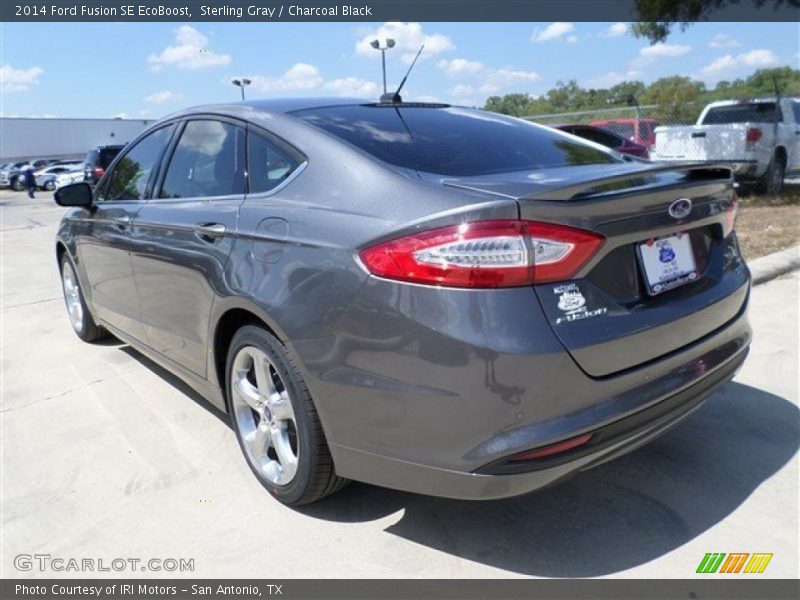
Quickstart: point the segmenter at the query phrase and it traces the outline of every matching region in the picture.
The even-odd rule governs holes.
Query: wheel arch
[[[56,254],[57,264],[60,270],[62,258],[66,252],[67,254],[67,248],[65,243],[62,240],[58,239],[56,241],[56,248],[55,246]]]
[[[209,338],[211,342],[209,346],[210,358],[208,366],[211,382],[218,384],[225,402],[225,409],[229,411],[229,401],[227,397],[225,375],[229,347],[234,336],[238,330],[247,325],[256,325],[264,328],[294,354],[287,344],[283,333],[261,309],[248,303],[234,303],[214,311],[219,314],[213,321]]]
[[[788,156],[787,149],[783,146],[777,146],[774,152],[774,156],[782,161],[785,168],[788,164]]]

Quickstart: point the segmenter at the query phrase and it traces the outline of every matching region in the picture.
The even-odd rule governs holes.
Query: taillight
[[[359,252],[362,262],[373,275],[389,279],[451,287],[480,288],[513,287],[569,279],[583,267],[602,245],[604,238],[594,233],[560,225],[529,221],[495,220],[469,223],[425,231],[375,245]]]
[[[94,175],[99,178],[103,176],[104,174],[104,169],[101,167],[95,167],[93,170]]]
[[[757,127],[749,127],[746,132],[746,145],[748,150],[752,148],[761,138],[763,134],[761,129]]]

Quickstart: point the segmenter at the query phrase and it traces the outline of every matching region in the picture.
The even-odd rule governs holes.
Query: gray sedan
[[[230,416],[243,455],[257,478],[280,502],[295,505],[316,501],[352,479],[423,494],[487,500],[527,493],[646,444],[695,410],[711,392],[732,378],[746,357],[751,335],[746,316],[750,275],[739,253],[734,228],[737,202],[729,168],[644,163],[563,133],[514,118],[449,105],[333,99],[306,99],[205,106],[177,113],[156,124],[122,151],[93,190],[81,182],[56,191],[56,202],[68,208],[54,241],[70,322],[80,339],[92,342],[112,333],[183,379]]]

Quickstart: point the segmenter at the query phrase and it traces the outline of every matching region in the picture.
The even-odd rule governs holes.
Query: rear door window
[[[245,194],[245,129],[229,123],[215,120],[192,120],[187,122],[169,163],[160,194],[160,198],[194,198]]]
[[[364,105],[321,107],[291,113],[303,121],[332,135],[389,164],[418,171],[458,177],[576,165],[611,163],[618,161],[613,155],[576,140],[572,141],[547,127],[489,112],[451,107]]]

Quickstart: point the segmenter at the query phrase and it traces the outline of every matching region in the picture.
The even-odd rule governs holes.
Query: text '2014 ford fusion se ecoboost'
[[[331,99],[305,99],[204,106],[174,114],[153,126],[123,150],[95,186],[73,184],[57,191],[56,202],[68,208],[57,234],[56,248],[70,323],[86,342],[113,334],[173,372],[230,415],[243,454],[258,479],[279,501],[296,505],[318,500],[352,479],[425,494],[468,499],[493,499],[526,493],[630,451],[656,437],[696,409],[710,393],[732,378],[745,359],[751,336],[746,316],[750,276],[738,250],[734,229],[737,202],[730,169],[722,166],[650,163],[625,156],[560,131],[484,111],[437,104]]]

